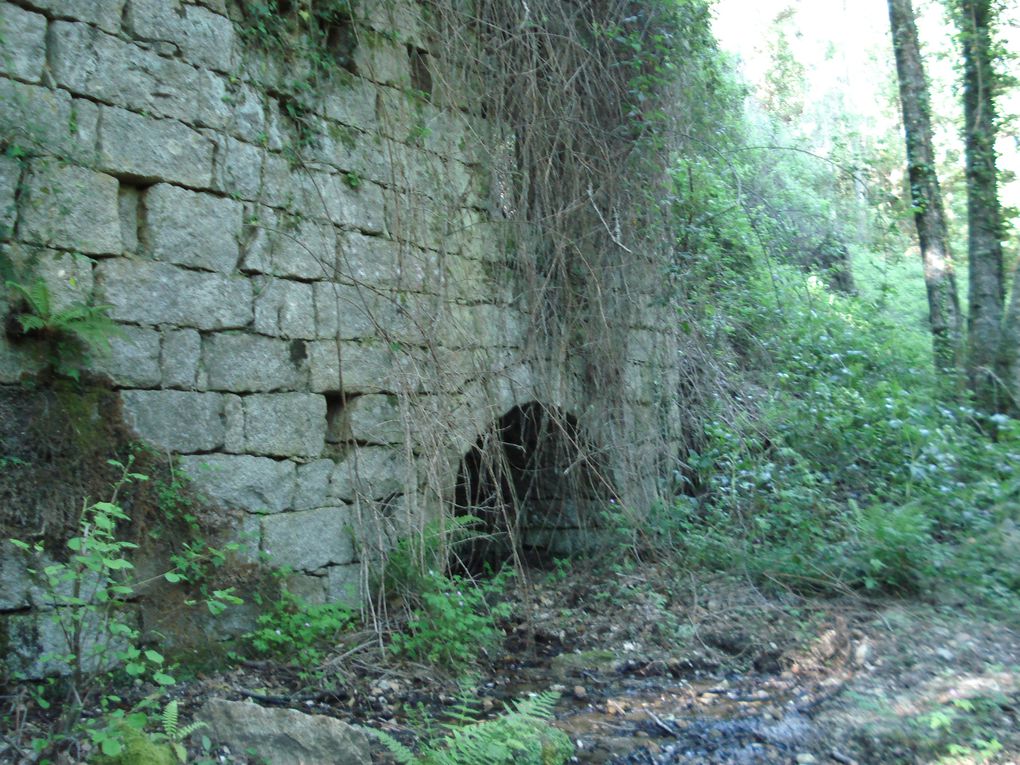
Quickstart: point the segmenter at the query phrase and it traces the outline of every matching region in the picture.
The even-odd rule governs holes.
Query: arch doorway
[[[578,552],[593,545],[603,511],[616,499],[611,483],[597,451],[580,430],[575,416],[534,401],[513,407],[484,431],[461,460],[455,492],[455,516],[473,516],[479,520],[466,541],[456,548],[456,563],[472,574],[484,574],[512,561],[531,566],[545,566],[558,556]]]

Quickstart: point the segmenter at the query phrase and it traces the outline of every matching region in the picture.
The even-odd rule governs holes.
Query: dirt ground
[[[652,564],[606,574],[578,567],[540,577],[513,590],[514,616],[501,624],[507,635],[502,653],[490,656],[468,687],[481,709],[495,713],[505,700],[552,688],[562,693],[554,723],[571,737],[580,763],[839,763],[1020,763],[1020,634],[1013,623],[954,606],[898,601],[807,599],[784,591],[764,593],[746,581],[730,577],[705,580]],[[434,669],[386,660],[374,632],[349,635],[314,682],[300,676],[300,669],[269,662],[246,662],[229,670],[197,675],[177,687],[183,710],[193,713],[207,697],[253,700],[264,705],[287,706],[385,730],[412,744],[426,714],[438,721],[464,690],[464,678],[438,676]],[[245,762],[222,753],[213,757],[220,762]],[[392,762],[380,747],[376,762]]]

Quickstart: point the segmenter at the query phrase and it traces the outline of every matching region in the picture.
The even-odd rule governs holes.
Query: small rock
[[[798,753],[795,758],[798,765],[815,765],[819,762],[816,757],[809,753]]]
[[[575,699],[582,700],[587,698],[587,689],[583,686],[578,685],[573,687],[573,695]]]

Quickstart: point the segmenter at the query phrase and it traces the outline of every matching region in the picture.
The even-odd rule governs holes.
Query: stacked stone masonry
[[[24,279],[44,279],[57,309],[81,303],[105,304],[120,327],[109,353],[95,356],[92,369],[120,391],[126,421],[142,440],[175,455],[198,489],[219,506],[238,512],[247,546],[306,576],[306,591],[320,599],[357,598],[359,538],[378,513],[423,512],[426,474],[445,464],[447,484],[455,479],[458,460],[483,429],[514,406],[536,399],[588,418],[577,370],[567,361],[555,380],[542,379],[521,351],[529,328],[511,266],[503,260],[492,233],[483,148],[471,138],[485,127],[453,86],[445,93],[439,76],[429,102],[410,100],[412,55],[441,66],[443,50],[429,36],[412,0],[364,2],[359,28],[383,32],[355,50],[357,74],[336,85],[305,118],[317,128],[296,159],[294,129],[279,98],[284,68],[243,41],[230,0],[0,0],[0,134],[7,151],[0,159],[0,247]],[[671,359],[675,345],[653,284],[649,284],[641,326],[633,329],[628,349],[628,418],[653,430],[663,417],[662,392],[678,388]],[[33,350],[0,338],[0,385],[25,385],[43,364]],[[408,414],[407,395],[452,425],[438,460],[428,420]],[[0,607],[22,608],[25,597],[10,596]]]

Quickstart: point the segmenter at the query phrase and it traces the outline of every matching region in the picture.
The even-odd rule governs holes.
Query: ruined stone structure
[[[0,125],[8,152],[0,158],[0,223],[6,260],[22,283],[44,279],[56,310],[81,303],[106,304],[120,330],[89,368],[119,392],[125,422],[141,439],[175,456],[200,493],[236,516],[239,536],[250,549],[300,573],[302,592],[316,598],[356,598],[363,552],[434,519],[454,502],[490,506],[499,481],[516,497],[513,522],[528,543],[562,551],[577,543],[571,533],[606,502],[646,508],[661,488],[657,452],[677,428],[674,330],[658,277],[636,285],[637,318],[626,317],[618,412],[597,407],[589,387],[591,359],[556,358],[529,317],[526,294],[499,232],[501,214],[486,139],[493,129],[472,107],[472,92],[446,75],[443,40],[434,40],[414,3],[363,2],[348,35],[346,76],[297,110],[284,94],[292,71],[244,37],[239,11],[227,0],[11,0],[0,3]],[[32,343],[0,338],[0,385],[27,386],[46,364]],[[507,445],[508,478],[486,479],[481,451],[495,437]],[[31,598],[26,593],[4,592],[0,609],[23,609]],[[1,306],[8,315],[17,299],[10,293]]]

